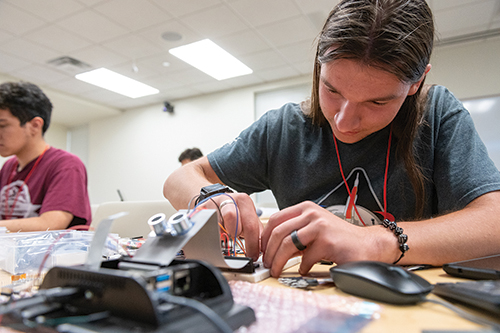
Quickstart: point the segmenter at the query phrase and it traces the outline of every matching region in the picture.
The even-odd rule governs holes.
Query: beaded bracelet
[[[398,239],[399,247],[401,253],[400,257],[392,264],[396,264],[404,257],[405,253],[405,252],[409,250],[409,246],[407,244],[408,236],[402,232],[404,232],[403,228],[397,226],[396,222],[392,221],[387,220],[389,219],[384,219],[382,224],[386,228],[388,228],[393,231],[395,235]]]

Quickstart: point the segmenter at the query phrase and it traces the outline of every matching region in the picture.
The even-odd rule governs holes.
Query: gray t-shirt
[[[223,183],[240,192],[251,193],[271,189],[281,209],[307,200],[315,202],[327,208],[338,215],[346,214],[345,208],[349,197],[340,172],[332,131],[329,126],[319,127],[312,125],[310,118],[304,115],[299,104],[289,103],[276,110],[269,111],[244,131],[233,141],[216,150],[208,155],[209,162]],[[424,214],[426,218],[461,209],[473,200],[483,194],[500,189],[500,174],[489,157],[485,147],[477,133],[469,113],[457,99],[444,87],[436,86],[430,89],[426,117],[427,125],[422,126],[415,146],[426,180],[425,185],[426,193]],[[383,211],[384,205],[383,197],[384,179],[389,133],[389,126],[353,144],[347,144],[337,141],[343,171],[350,189],[357,186],[357,197],[355,201],[358,211]],[[387,211],[393,215],[397,221],[415,219],[415,196],[402,161],[395,158],[395,141],[393,137],[387,179]]]

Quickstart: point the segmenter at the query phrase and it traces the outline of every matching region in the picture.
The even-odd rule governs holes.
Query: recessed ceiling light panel
[[[125,76],[104,68],[97,69],[82,73],[75,76],[77,79],[114,92],[132,98],[138,98],[159,93],[159,90],[150,86]]]
[[[222,80],[234,77],[250,74],[253,72],[250,68],[245,65],[240,61],[209,39],[205,39],[200,41],[171,49],[168,51],[173,55],[218,80]]]

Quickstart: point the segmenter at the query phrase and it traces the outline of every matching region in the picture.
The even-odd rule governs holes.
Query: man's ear
[[[408,92],[408,96],[410,95],[414,95],[418,90],[428,72],[431,70],[431,64],[428,64],[424,73],[419,81],[411,85],[411,86]]]
[[[43,137],[43,132],[44,120],[40,117],[35,117],[28,122],[30,126],[31,132],[34,136],[35,135],[38,133],[40,133]]]

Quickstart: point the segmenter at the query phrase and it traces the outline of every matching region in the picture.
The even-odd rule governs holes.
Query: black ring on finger
[[[300,240],[299,240],[297,232],[297,230],[294,230],[291,234],[291,238],[293,243],[298,250],[301,251],[305,250],[308,247],[304,245],[303,244]]]

